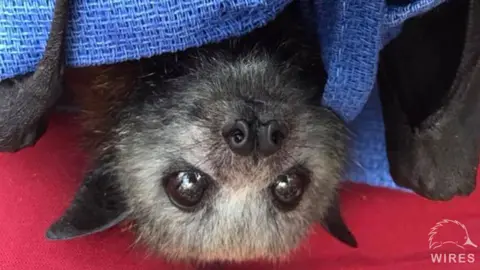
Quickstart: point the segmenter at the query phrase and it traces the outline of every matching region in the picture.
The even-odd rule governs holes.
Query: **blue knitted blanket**
[[[246,33],[272,19],[290,0],[103,0],[73,0],[72,16],[67,39],[67,63],[73,66],[85,66],[119,62],[192,47]],[[375,81],[379,50],[400,32],[402,24],[406,19],[426,12],[446,0],[411,0],[409,4],[401,6],[387,6],[386,0],[313,0],[314,12],[319,12],[318,31],[323,46],[322,53],[329,76],[322,103],[332,108],[348,122],[356,134],[356,140],[353,146],[354,156],[346,179],[377,186],[396,188],[388,171],[382,116]],[[43,52],[51,23],[54,0],[0,0],[0,80],[24,73],[33,71]]]

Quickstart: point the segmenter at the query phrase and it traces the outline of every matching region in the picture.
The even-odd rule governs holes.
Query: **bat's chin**
[[[213,265],[233,263],[240,263],[262,261],[273,263],[285,262],[298,247],[297,245],[291,246],[285,246],[274,251],[268,249],[268,243],[264,243],[265,245],[264,249],[256,248],[250,248],[248,243],[250,240],[245,239],[243,246],[229,247],[217,247],[213,248],[208,251],[203,251],[199,249],[192,248],[189,250],[182,248],[160,250],[156,251],[158,256],[168,261],[173,262],[191,263],[200,264]]]
[[[298,249],[313,229],[312,223],[305,222],[305,218],[297,217],[303,222],[280,220],[261,220],[266,217],[259,216],[255,219],[249,217],[244,220],[231,218],[228,224],[220,218],[212,217],[211,222],[203,220],[194,226],[177,223],[173,225],[162,225],[163,229],[147,228],[140,226],[135,226],[135,232],[138,238],[138,242],[144,244],[154,254],[169,261],[210,263],[221,262],[238,262],[258,261],[281,262],[289,258],[292,252]],[[235,217],[235,212],[230,214]],[[165,227],[170,227],[166,232]]]

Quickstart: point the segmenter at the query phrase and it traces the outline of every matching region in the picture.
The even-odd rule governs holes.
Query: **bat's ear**
[[[331,205],[323,219],[320,223],[324,228],[327,232],[337,239],[350,247],[357,248],[358,246],[357,242],[354,236],[344,221],[340,211],[339,203],[337,197]]]
[[[113,176],[101,169],[98,169],[88,173],[70,205],[61,217],[56,222],[51,225],[46,234],[46,237],[51,240],[68,240],[74,238],[85,236],[106,230],[116,225],[126,219],[128,215],[126,206],[124,202],[123,198],[115,184],[116,182]]]

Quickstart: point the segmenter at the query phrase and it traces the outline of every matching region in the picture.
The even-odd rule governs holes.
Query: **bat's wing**
[[[42,136],[46,129],[46,114],[60,96],[62,89],[62,81],[64,65],[64,34],[68,20],[68,0],[56,0],[50,34],[48,39],[43,57],[34,72],[5,80],[0,82],[0,152],[14,152],[24,148],[35,144],[38,139]]]
[[[386,131],[386,139],[390,171],[396,183],[432,200],[448,200],[457,195],[469,195],[475,188],[475,181],[479,159],[480,119],[480,0],[458,0],[448,1],[427,14],[407,21],[401,34],[382,51],[379,72],[379,86]]]

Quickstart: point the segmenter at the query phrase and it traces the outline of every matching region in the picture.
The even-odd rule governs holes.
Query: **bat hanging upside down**
[[[175,53],[164,54],[150,58],[110,66],[67,70],[65,87],[75,92],[82,105],[84,126],[92,165],[73,201],[62,217],[48,229],[48,239],[69,239],[103,231],[125,220],[133,222],[132,228],[140,242],[162,257],[173,260],[209,262],[265,259],[272,260],[285,258],[309,233],[314,223],[320,223],[334,236],[351,246],[358,245],[340,216],[337,192],[347,158],[348,131],[343,121],[330,110],[318,105],[326,79],[315,30],[302,21],[298,4],[290,4],[276,19],[246,35]]]
[[[242,36],[174,53],[167,53],[149,58],[106,66],[66,69],[64,77],[63,38],[67,16],[68,4],[66,0],[57,0],[51,31],[44,55],[35,72],[0,82],[3,98],[0,102],[0,151],[13,152],[34,144],[46,129],[46,118],[63,90],[74,92],[82,112],[82,122],[91,165],[77,194],[65,213],[47,230],[48,239],[64,240],[100,232],[129,220],[139,241],[161,256],[174,260],[210,262],[286,258],[308,234],[313,224],[318,222],[334,236],[352,247],[357,246],[356,240],[340,216],[337,191],[348,158],[348,129],[340,118],[329,109],[319,105],[327,75],[323,67],[316,30],[301,18],[298,1],[292,2],[277,18],[260,28]],[[408,154],[408,160],[391,164],[393,175],[401,165],[401,172],[415,177],[398,176],[395,181],[427,198],[445,200],[457,195],[468,195],[474,188],[474,170],[478,160],[477,153],[479,128],[475,124],[480,114],[478,103],[479,97],[471,83],[458,84],[463,87],[457,93],[459,102],[451,102],[439,119],[428,120],[438,124],[433,132],[422,130],[428,137],[407,130],[397,116],[403,111],[388,99],[389,95],[401,95],[413,87],[388,87],[381,75],[381,92],[390,162],[397,160],[396,155]],[[464,161],[457,163],[437,143],[438,138],[455,143]],[[402,74],[413,69],[404,67],[389,74],[388,83]],[[380,75],[398,63],[398,58],[392,57]],[[478,23],[470,23],[469,33],[476,33]],[[439,76],[420,77],[427,84]],[[455,82],[473,80],[472,76],[465,75]],[[468,71],[476,67],[460,64]],[[407,143],[395,148],[397,140]],[[458,126],[454,132],[448,132],[450,126]],[[475,46],[465,46],[468,53]],[[480,10],[479,5],[472,5],[472,9]],[[477,54],[467,53],[470,59]]]

